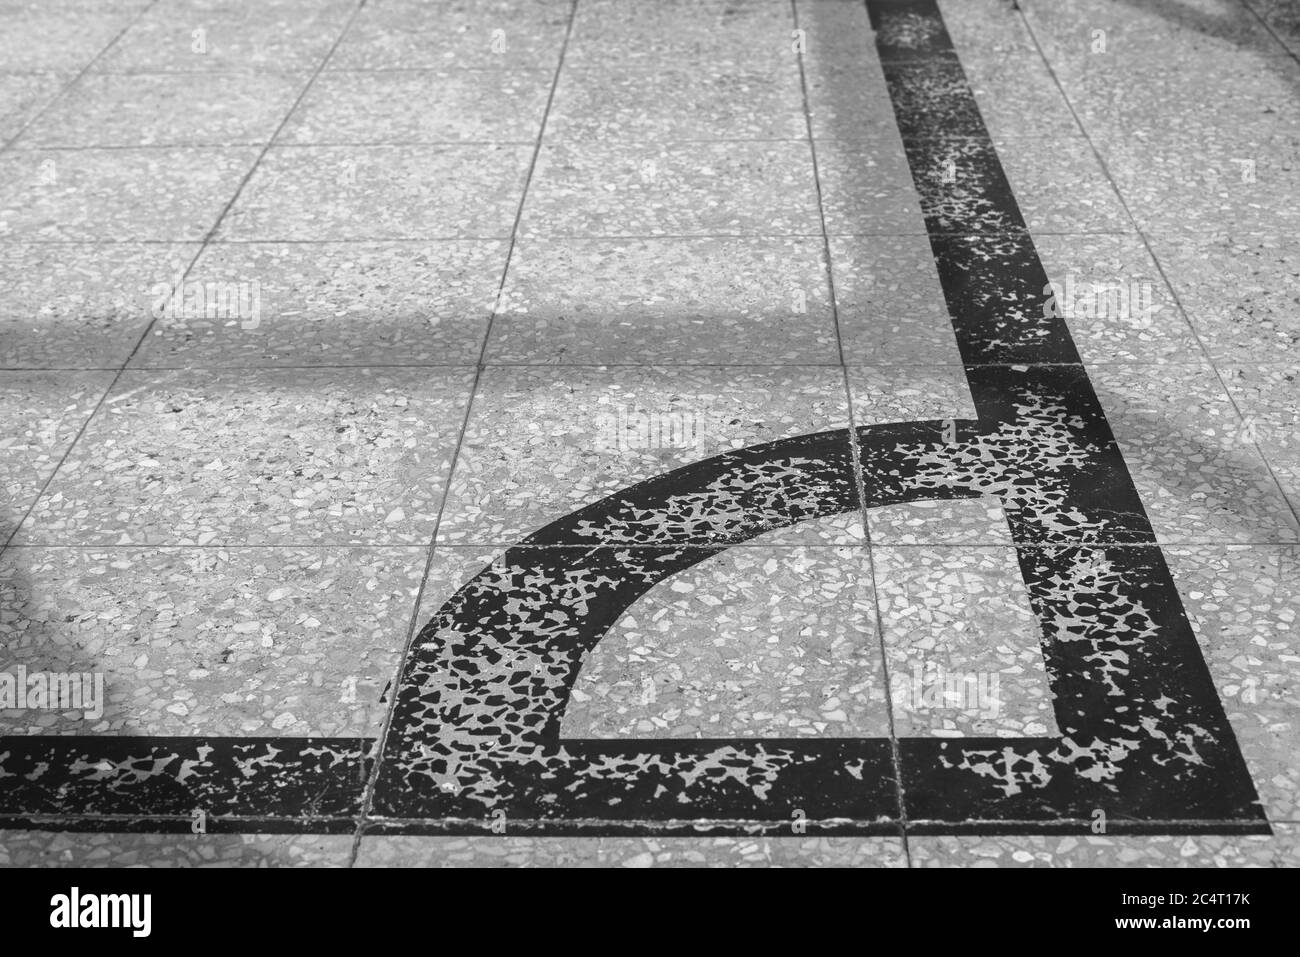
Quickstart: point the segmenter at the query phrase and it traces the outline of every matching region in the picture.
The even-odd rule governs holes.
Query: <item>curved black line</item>
[[[841,429],[786,439],[712,457],[640,483],[583,508],[535,532],[461,587],[422,629],[404,667],[385,755],[407,761],[414,750],[437,751],[448,742],[446,731],[473,720],[474,709],[495,701],[489,720],[494,726],[469,731],[477,742],[490,737],[495,751],[510,751],[558,741],[560,723],[582,660],[624,611],[659,582],[729,547],[773,530],[858,509],[863,505],[855,487],[848,431]],[[973,429],[972,421],[931,421],[857,429],[871,506],[979,495],[980,491],[956,485],[926,488],[908,480],[907,457],[923,447],[940,456],[959,449],[944,440],[957,428]],[[550,618],[538,632],[522,629],[527,608],[543,609]],[[581,614],[561,620],[584,587]],[[490,668],[513,658],[529,668]],[[690,523],[673,521],[683,507],[692,510]],[[532,575],[513,574],[511,567],[531,568]],[[591,546],[539,550],[539,546]]]

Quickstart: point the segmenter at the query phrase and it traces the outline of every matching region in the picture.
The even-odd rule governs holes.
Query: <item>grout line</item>
[[[359,854],[384,760],[385,749],[401,691],[403,672],[413,644],[419,633],[419,615],[434,556],[439,547],[438,536],[444,512],[451,495],[456,465],[460,462],[463,446],[479,385],[484,371],[494,320],[500,308],[514,250],[518,240],[523,213],[529,189],[533,179],[576,17],[579,0],[570,0],[569,15],[529,166],[522,185],[494,305],[483,334],[476,371],[436,520],[429,542],[426,564],[412,612],[408,633],[391,687],[392,697],[375,747],[373,767],[364,788],[348,867],[354,866]]]
[[[812,122],[804,60],[804,55],[801,51],[797,57],[802,98],[802,108],[818,206],[818,219],[821,227],[822,251],[826,272],[826,282],[835,334],[838,364],[843,369],[846,364],[834,276],[829,233],[827,227],[824,202],[824,193],[815,140],[812,135]],[[799,31],[799,21],[796,0],[789,0],[795,29]],[[845,381],[846,401],[851,411],[851,400],[846,377]]]
[[[1300,53],[1292,49],[1288,43],[1282,39],[1273,27],[1263,17],[1249,0],[1240,0],[1241,3],[1249,12],[1272,37],[1283,52],[1278,54],[1272,54],[1276,56],[1288,56],[1300,64]]]
[[[822,227],[827,276],[847,411],[849,419],[848,437],[863,536],[862,542],[871,586],[883,686],[895,790],[895,798],[899,816],[898,834],[907,868],[912,866],[901,765],[901,748],[898,740],[889,677],[889,664],[886,651],[885,632],[872,544],[866,492],[857,440],[852,387],[844,351],[829,234],[827,230],[823,191],[817,152],[817,139],[813,134],[812,119],[804,57],[802,51],[798,59],[804,113],[816,189],[819,218]],[[800,25],[797,0],[790,0],[795,31]],[[876,74],[884,84],[877,66]]]
[[[20,530],[26,522],[40,500],[44,495],[86,430],[90,422],[96,415],[121,374],[120,369],[113,380],[107,384],[93,408],[85,417],[72,439],[43,483],[22,515],[15,520],[8,534],[0,545],[0,554],[6,553]]]

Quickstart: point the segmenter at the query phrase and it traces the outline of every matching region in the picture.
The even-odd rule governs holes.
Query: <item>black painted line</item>
[[[206,815],[200,825],[194,816],[145,816],[82,814],[83,815],[46,816],[0,815],[0,830],[35,830],[86,833],[183,834],[187,839],[200,840],[200,835],[243,834],[305,834],[354,835],[358,826],[358,817],[297,817],[289,815],[267,817]]]
[[[922,201],[937,267],[980,422],[967,480],[982,475],[998,488],[1018,543],[1074,538],[1083,548],[1050,554],[1021,547],[1020,569],[1044,630],[1043,651],[1062,737],[1042,740],[907,739],[901,742],[910,819],[955,823],[977,819],[1087,818],[1101,811],[1113,824],[1207,818],[1241,821],[1247,829],[1267,830],[1255,790],[1138,495],[1063,319],[1043,315],[1047,277],[1029,236],[952,239],[941,232],[993,223],[1015,230],[1025,225],[934,0],[869,0],[868,9],[900,132],[925,133],[939,121],[980,139],[960,146],[930,138],[905,140],[905,151]],[[1065,364],[1017,370],[977,365],[987,361]],[[1112,541],[1150,548],[1106,549]],[[972,773],[986,786],[970,786]]]
[[[316,819],[355,817],[360,811],[361,790],[375,739],[357,738],[58,736],[0,736],[0,813],[8,817],[95,818],[192,818],[201,810],[206,819],[253,816],[300,820],[305,825]]]

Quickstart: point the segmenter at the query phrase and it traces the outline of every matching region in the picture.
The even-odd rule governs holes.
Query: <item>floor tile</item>
[[[78,11],[70,16],[68,10],[46,5],[34,6],[6,15],[5,29],[0,36],[0,68],[7,72],[78,71],[88,65],[113,42],[115,38],[133,22],[140,12],[139,5],[124,4],[96,11]]]
[[[832,235],[924,235],[925,229],[920,200],[914,187],[907,161],[895,137],[869,143],[858,143],[822,140],[816,145],[822,204],[827,232]]]
[[[629,0],[585,0],[579,3],[565,62],[577,66],[616,66],[621,69],[658,70],[670,65],[691,69],[701,67],[737,72],[752,70],[767,72],[785,59],[795,57],[791,6],[779,3],[729,3],[716,0],[667,0],[649,5]]]
[[[506,836],[472,837],[425,837],[368,835],[363,837],[357,867],[629,867],[730,867],[775,866],[816,867],[901,867],[907,865],[901,842],[898,838],[710,838],[542,838]]]
[[[943,547],[872,547],[872,559],[879,602],[895,732],[899,737],[1031,737],[1059,734],[1041,648],[1041,625],[1032,608],[1013,548]]]
[[[883,145],[893,144],[901,150],[897,132],[897,123],[880,66],[872,62],[850,67],[825,67],[815,61],[804,66],[810,124],[813,138],[876,143]]]
[[[1241,0],[1183,0],[1177,4],[1137,5],[1112,3],[1107,0],[1081,0],[1068,4],[1028,0],[1021,4],[1030,27],[1051,62],[1076,61],[1091,57],[1193,60],[1203,51],[1242,50],[1285,56],[1286,51],[1257,20],[1242,9]]]
[[[4,636],[9,671],[95,674],[97,706],[79,711],[0,711],[5,734],[203,735],[316,737],[379,736],[388,705],[382,696],[398,667],[426,558],[425,548],[82,549],[17,547],[0,554],[0,635]]]
[[[180,297],[169,299],[132,365],[143,367],[192,366],[332,366],[410,364],[473,364],[478,360],[506,260],[506,243],[499,240],[383,243],[218,243],[207,246],[180,288]],[[230,309],[223,295],[235,303]]]
[[[224,240],[290,241],[473,238],[506,238],[510,234],[532,149],[523,145],[451,145],[416,147],[283,147],[270,150],[221,225],[218,237]]]
[[[198,245],[120,244],[0,243],[0,271],[8,277],[0,292],[0,366],[9,368],[92,367],[116,368],[124,363],[148,327],[159,301],[168,296],[173,282],[198,251]]]
[[[801,434],[841,428],[848,422],[840,370],[809,368],[568,367],[563,370],[489,367],[480,380],[439,532],[441,543],[507,545],[587,504],[677,467],[728,451]],[[713,542],[722,531],[714,507],[731,516],[744,509],[721,489],[706,502],[688,497],[655,505],[670,512],[654,528],[654,543]],[[777,536],[782,543],[853,544],[851,537],[824,538],[814,530],[795,525]],[[578,541],[642,541],[639,531],[611,529]]]
[[[1005,56],[1009,58],[1037,51],[1033,36],[1026,27],[1018,6],[999,0],[938,0],[938,5],[955,50],[963,62],[982,55]]]
[[[1296,617],[1300,610],[1300,592],[1297,588],[1300,552],[1289,546],[1192,546],[1166,548],[1165,553],[1220,696],[1270,820],[1300,820],[1300,771],[1294,761],[1294,740],[1300,724],[1300,656],[1294,638]]]
[[[839,356],[821,238],[805,238],[604,239],[524,239],[516,245],[488,351],[488,362],[564,363],[589,364],[628,362],[691,364],[749,364],[838,363]]]
[[[1187,322],[1141,238],[1132,235],[1098,236],[1049,234],[1034,237],[1034,244],[1052,286],[1042,302],[1045,313],[1063,316],[1084,364],[1179,362],[1199,358],[1200,347],[1191,325]]]
[[[1219,369],[1229,393],[1241,413],[1243,422],[1243,439],[1253,440],[1264,457],[1293,510],[1300,510],[1300,437],[1297,433],[1300,385],[1300,374],[1293,365],[1220,365]]]
[[[1300,196],[1300,136],[1249,132],[1238,135],[1218,132],[1204,135],[1166,134],[1151,144],[1126,140],[1105,144],[1104,157],[1107,168],[1138,226],[1151,235],[1191,234],[1204,236],[1300,229],[1300,216],[1295,199]]]
[[[8,152],[0,160],[0,239],[83,241],[108,240],[197,241],[205,237],[257,158],[255,148],[226,149],[163,149]]]
[[[1091,378],[1159,541],[1170,543],[1250,543],[1295,542],[1299,534],[1295,519],[1248,430],[1209,365],[1164,365],[1153,377],[1150,367],[1110,365],[1092,368]]]
[[[912,368],[884,366],[849,367],[848,380],[852,398],[854,423],[858,428],[884,423],[896,423],[940,419],[967,419],[975,416],[970,390],[964,370],[959,367]]]
[[[180,0],[150,7],[95,69],[112,72],[213,72],[231,70],[313,70],[322,62],[343,30],[358,3],[353,0],[323,0],[309,3],[302,0],[266,0],[252,5],[221,0]]]
[[[55,73],[38,73],[34,74],[0,74],[0,143],[5,142],[16,135],[58,96],[62,89],[71,79],[70,75]]]
[[[1294,827],[1281,826],[1273,836],[1192,835],[1177,836],[911,836],[909,846],[913,866],[928,867],[1175,867],[1218,868],[1295,866],[1300,860],[1300,837]]]
[[[0,411],[3,415],[5,438],[0,442],[5,454],[0,460],[0,475],[5,491],[4,515],[0,519],[7,540],[53,473],[112,382],[114,374],[105,372],[7,372],[0,372]]]
[[[353,835],[188,834],[66,833],[6,830],[0,849],[0,866],[22,867],[218,867],[349,866]]]
[[[1010,546],[1013,538],[1000,500],[994,495],[971,498],[923,501],[867,509],[867,518],[870,540],[873,546],[930,545]]]
[[[861,68],[878,62],[878,57],[865,4],[844,3],[839,0],[796,0],[795,4],[803,48],[802,58],[810,75],[834,69]]]
[[[1089,136],[1096,142],[1128,141],[1157,144],[1168,135],[1196,138],[1228,128],[1238,135],[1251,131],[1295,131],[1299,125],[1293,109],[1300,77],[1300,65],[1289,59],[1242,50],[1206,51],[1186,60],[1157,60],[1097,57],[1059,65],[1056,73]]]
[[[307,82],[307,75],[288,73],[189,75],[163,74],[121,75],[91,73],[80,78],[18,141],[18,148],[47,147],[231,146],[267,143]]]
[[[764,547],[761,537],[750,546],[729,549],[655,586],[631,607],[585,659],[560,729],[567,738],[693,738],[888,737],[890,728],[871,583],[871,568],[865,548]]]
[[[566,144],[545,145],[540,153],[520,226],[526,236],[820,235],[821,227],[811,153],[807,143],[787,142],[659,144],[627,144],[586,143],[580,148]]]
[[[427,544],[430,540],[472,376],[463,371],[416,369],[296,370],[197,372],[126,372],[33,512],[20,537],[28,544],[252,545],[257,544]]]
[[[1044,154],[1035,148],[1025,148],[1010,138],[995,141],[999,156],[1023,216],[1031,232],[1050,233],[1131,232],[1132,224],[1105,172],[1088,149],[1081,136],[1070,139],[1062,138],[1053,142],[1053,149]],[[962,173],[959,160],[958,177]]]
[[[536,142],[551,87],[551,75],[538,71],[405,71],[325,72],[318,76],[285,127],[278,142],[304,144],[423,144],[471,141],[510,142]]]
[[[990,54],[986,48],[977,55],[963,55],[962,65],[989,133],[997,140],[1027,135],[1040,138],[1046,144],[1071,141],[1078,135],[1079,125],[1053,77],[1035,50],[1009,55]]]
[[[1271,452],[1300,448],[1300,438],[1295,429],[1300,412],[1300,369],[1293,361],[1264,364],[1219,364],[1218,368],[1226,387],[1267,458]]]
[[[1295,286],[1300,273],[1300,252],[1276,230],[1254,233],[1235,231],[1220,235],[1184,232],[1152,236],[1152,249],[1206,351],[1216,360],[1246,363],[1288,359],[1300,340],[1300,316],[1297,312]]]
[[[484,69],[555,69],[564,41],[572,4],[564,0],[532,0],[523,4],[506,0],[450,0],[435,6],[420,0],[390,0],[384,3],[371,3],[362,8],[328,64],[326,69],[432,69],[448,67]]]
[[[957,365],[962,361],[928,239],[924,235],[879,237],[831,237],[829,243],[840,332],[846,361],[852,364],[888,365],[892,364]]]
[[[591,68],[569,67],[562,72],[547,125],[548,140],[569,142],[595,140],[670,142],[697,140],[800,139],[807,135],[798,65],[793,56],[769,72],[738,72],[715,66],[688,68],[672,65],[651,71],[627,72],[615,67]]]

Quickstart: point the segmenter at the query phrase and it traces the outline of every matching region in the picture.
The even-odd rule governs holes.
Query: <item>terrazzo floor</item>
[[[1300,865],[1300,244],[1300,8],[1288,0],[241,0],[0,0],[0,673],[101,675],[98,708],[0,708],[0,865],[1241,866]]]

